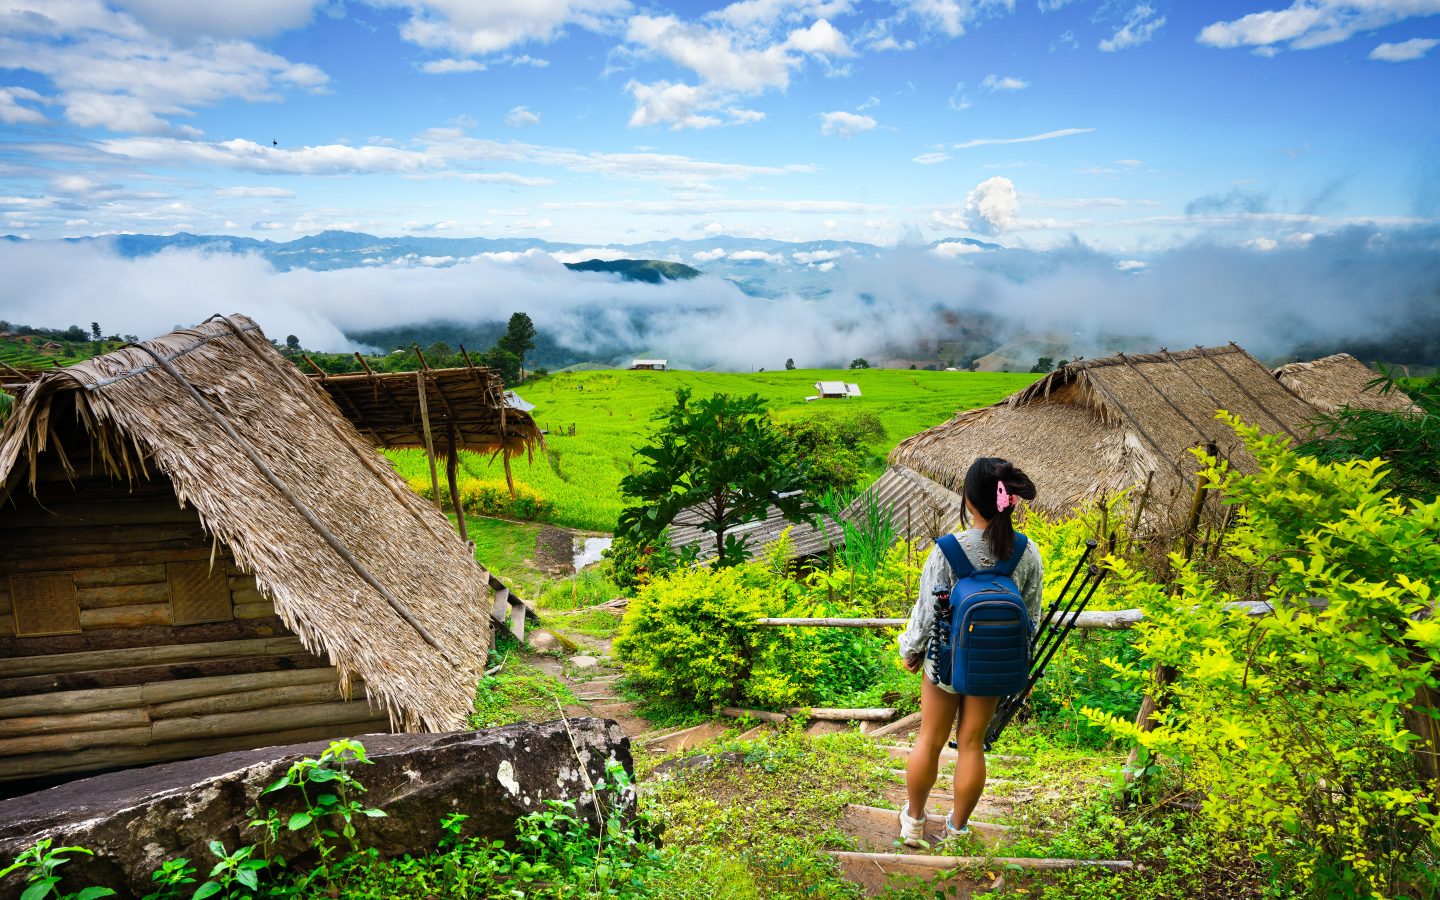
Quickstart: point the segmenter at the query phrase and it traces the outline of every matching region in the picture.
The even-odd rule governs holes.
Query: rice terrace
[[[1163,2],[920,0],[559,0],[549,3],[343,0],[216,4],[139,0],[13,0],[0,13],[0,838],[0,900],[529,899],[568,900],[1426,900],[1440,897],[1440,137],[1440,6],[1406,0]]]

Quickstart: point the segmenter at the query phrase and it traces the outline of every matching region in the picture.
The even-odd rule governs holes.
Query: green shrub
[[[1276,606],[1274,614],[1255,619],[1226,605],[1237,598],[1195,565],[1174,556],[1175,584],[1158,585],[1118,562],[1119,584],[1147,613],[1136,643],[1146,665],[1113,667],[1138,683],[1152,664],[1170,665],[1180,672],[1155,730],[1141,733],[1129,719],[1087,709],[1093,722],[1180,766],[1184,777],[1204,794],[1203,813],[1213,831],[1270,865],[1277,883],[1307,897],[1431,896],[1440,886],[1433,864],[1440,833],[1436,783],[1416,775],[1423,739],[1410,729],[1419,725],[1434,734],[1440,623],[1432,618],[1440,572],[1440,501],[1402,501],[1390,493],[1382,460],[1324,463],[1290,450],[1286,442],[1230,420],[1258,462],[1257,474],[1241,475],[1210,459],[1203,477],[1243,510],[1224,547],[1225,555],[1261,572],[1261,596]]]
[[[484,480],[462,477],[456,480],[461,504],[467,514],[526,520],[545,520],[553,511],[555,505],[534,489],[522,483],[516,483],[514,497],[504,480]],[[427,500],[434,500],[434,493],[428,475],[407,478],[410,487]],[[454,512],[447,486],[441,485],[441,510]]]

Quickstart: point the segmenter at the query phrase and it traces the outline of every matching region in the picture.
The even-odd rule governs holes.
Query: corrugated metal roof
[[[896,532],[910,539],[933,539],[959,528],[964,508],[963,497],[904,465],[892,465],[885,473],[842,512],[841,518],[852,523],[859,523],[866,514],[872,497],[880,510],[888,511]]]
[[[778,507],[772,506],[768,509],[766,518],[727,532],[727,534],[745,535],[752,557],[757,556],[768,546],[778,540],[787,527],[791,529],[792,559],[826,553],[833,546],[843,546],[843,528],[833,520],[822,515],[820,519],[823,530],[807,523],[793,523],[786,519]],[[693,526],[673,525],[670,531],[670,544],[677,550],[696,543],[700,548],[699,559],[709,559],[715,556],[713,534]],[[682,512],[677,520],[692,519]]]

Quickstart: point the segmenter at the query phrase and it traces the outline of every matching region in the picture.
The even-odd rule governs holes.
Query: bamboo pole
[[[428,408],[425,374],[423,370],[416,373],[418,401],[432,490],[433,501],[437,509],[441,509],[441,495],[439,487],[436,458]]]
[[[452,505],[456,515],[458,533],[462,541],[468,542],[468,529],[464,509],[459,495],[457,475],[458,463],[458,452],[453,418],[447,427],[448,442],[446,467],[448,484]]]

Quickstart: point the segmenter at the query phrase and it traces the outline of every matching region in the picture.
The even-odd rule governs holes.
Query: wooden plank
[[[87,631],[82,634],[21,638],[8,640],[0,639],[0,657],[38,656],[88,651],[176,645],[284,636],[291,634],[278,618],[246,622],[228,622],[181,626],[152,626],[143,628],[101,629]]]
[[[342,725],[268,731],[250,735],[241,735],[184,742],[154,743],[142,746],[108,747],[64,754],[52,753],[0,759],[0,782],[44,775],[80,773],[178,760],[255,747],[285,745],[379,732],[390,732],[388,717],[378,716],[365,721]]]
[[[189,525],[197,529],[201,528],[198,516],[193,509],[181,509],[173,497],[167,505],[162,498],[148,498],[137,501],[111,499],[100,502],[88,499],[82,502],[55,503],[47,499],[45,507],[22,508],[8,512],[4,518],[6,529],[29,529],[48,530],[64,528],[107,528],[137,525]]]
[[[124,709],[88,711],[81,713],[22,716],[0,718],[0,739],[37,735],[54,734],[85,731],[101,731],[119,728],[135,727],[149,724],[150,718],[144,708],[133,707]]]
[[[326,661],[308,652],[290,654],[211,659],[163,665],[38,675],[0,680],[0,699],[29,696],[40,693],[98,689],[167,681],[179,681],[220,676],[324,668],[330,667]]]
[[[143,706],[142,686],[135,685],[126,687],[83,691],[52,692],[25,697],[13,697],[5,700],[4,711],[7,716],[50,715],[130,708]]]
[[[237,603],[233,608],[233,615],[235,619],[260,619],[274,617],[276,613],[274,605],[268,599],[258,602],[241,604]]]
[[[163,664],[176,664],[206,659],[291,653],[303,650],[301,642],[295,636],[244,640],[78,652],[41,657],[20,657],[0,660],[0,678],[108,669],[130,666],[151,666]]]
[[[242,604],[252,604],[265,602],[269,603],[269,598],[257,589],[253,588],[246,589],[244,588],[238,589],[232,588],[230,591],[230,596],[233,603],[237,605]]]
[[[82,630],[88,628],[117,628],[150,626],[171,624],[171,608],[169,603],[155,603],[153,604],[141,604],[103,609],[84,610],[80,611],[80,623]]]
[[[163,564],[158,564],[113,566],[83,569],[74,573],[76,584],[79,589],[110,586],[164,583],[167,578]]]
[[[340,675],[332,666],[288,671],[271,671],[197,678],[144,684],[138,687],[146,704],[159,704],[267,688],[333,683],[338,684]]]
[[[96,567],[160,564],[177,560],[209,560],[211,553],[210,545],[180,548],[127,547],[124,551],[108,547],[97,550],[61,553],[57,550],[26,557],[8,554],[0,556],[0,574],[15,574],[45,571],[79,571]]]
[[[921,714],[917,712],[906,716],[896,721],[869,732],[868,735],[872,737],[879,737],[900,734],[919,727]]]
[[[344,702],[337,679],[324,683],[266,688],[157,704],[148,708],[152,720],[248,711],[263,709],[271,711],[278,719],[288,720],[290,707],[313,704]],[[353,702],[363,700],[367,694],[362,689],[351,693]]]
[[[103,730],[4,738],[0,740],[0,757],[22,756],[43,753],[66,753],[96,747],[123,746],[140,746],[151,743],[151,725],[143,725],[134,727]]]
[[[26,548],[60,549],[91,546],[124,548],[124,545],[168,543],[172,542],[209,543],[197,520],[195,524],[185,523],[151,525],[33,528],[0,528],[0,544],[17,551]]]
[[[135,605],[165,603],[169,600],[169,587],[163,580],[159,582],[79,587],[77,582],[77,593],[81,610],[88,610]]]
[[[356,701],[287,706],[283,710],[265,709],[189,716],[181,718],[155,720],[151,725],[154,742],[165,742],[256,733],[280,721],[291,727],[299,728],[347,724],[372,719],[375,714],[366,701]]]

